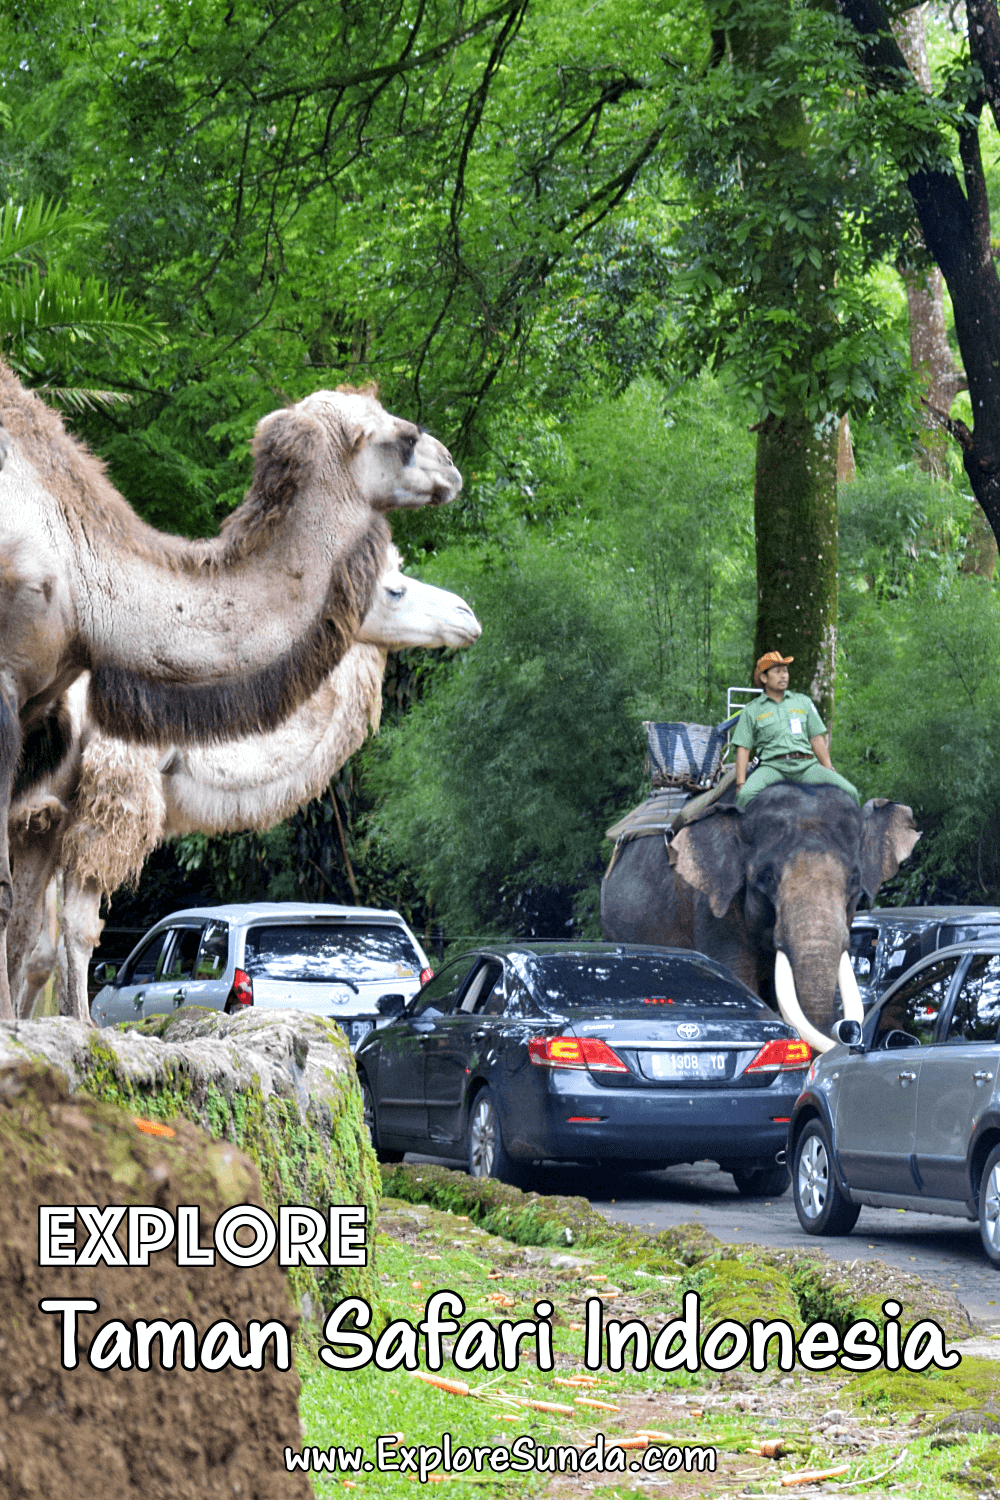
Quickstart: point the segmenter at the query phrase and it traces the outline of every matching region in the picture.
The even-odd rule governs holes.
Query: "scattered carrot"
[[[589,1408],[601,1409],[613,1412],[619,1412],[621,1408],[615,1405],[598,1400],[585,1397],[577,1397],[573,1399],[575,1404],[583,1405]]]
[[[533,1410],[543,1411],[563,1415],[575,1415],[574,1407],[562,1404],[531,1399],[527,1399],[522,1403]]]
[[[607,1448],[615,1447],[625,1449],[646,1449],[649,1445],[649,1438],[637,1436],[633,1438],[610,1439],[606,1444]]]
[[[761,1457],[776,1459],[786,1456],[788,1449],[785,1439],[780,1438],[760,1439],[758,1447],[757,1451]]]
[[[787,1487],[817,1482],[838,1476],[848,1472],[850,1466],[847,1464],[835,1468],[824,1470],[806,1470],[784,1476],[780,1480],[782,1486]]]
[[[434,1387],[454,1395],[469,1396],[470,1388],[465,1382],[443,1378],[438,1376],[420,1371],[411,1371],[411,1377],[421,1380]]]
[[[162,1123],[139,1117],[133,1117],[135,1125],[141,1132],[151,1136],[166,1138],[173,1138],[177,1134],[174,1129]]]
[[[566,1386],[576,1386],[595,1387],[601,1383],[594,1377],[583,1375],[576,1375],[568,1378],[554,1377],[554,1383]]]
[[[637,1429],[636,1436],[645,1438],[651,1441],[656,1441],[675,1442],[674,1435],[662,1431],[647,1429]]]
[[[486,1297],[486,1301],[501,1307],[513,1307],[516,1305],[515,1300],[498,1291],[490,1294]]]

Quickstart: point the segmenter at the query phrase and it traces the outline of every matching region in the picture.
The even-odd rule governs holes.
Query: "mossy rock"
[[[953,1484],[971,1489],[990,1500],[1000,1494],[1000,1443],[993,1442],[968,1458],[960,1470],[944,1473],[943,1478]]]
[[[972,1356],[963,1356],[960,1364],[949,1370],[929,1368],[922,1372],[875,1370],[858,1376],[843,1387],[839,1396],[859,1409],[878,1412],[921,1411],[946,1415],[943,1420],[933,1423],[934,1431],[956,1426],[949,1418],[967,1409],[997,1409],[1000,1404],[1000,1366],[997,1362]]]
[[[0,1493],[7,1500],[112,1494],[119,1500],[218,1500],[267,1495],[307,1500],[313,1493],[306,1474],[284,1474],[283,1451],[301,1446],[298,1375],[272,1345],[257,1368],[190,1366],[154,1340],[148,1369],[91,1363],[87,1353],[102,1324],[130,1341],[147,1321],[188,1328],[195,1346],[225,1321],[241,1343],[254,1322],[280,1324],[291,1336],[300,1317],[276,1257],[238,1270],[217,1254],[214,1265],[183,1266],[170,1247],[150,1256],[149,1266],[65,1264],[43,1267],[39,1261],[39,1212],[42,1205],[156,1205],[175,1217],[181,1205],[198,1207],[200,1242],[209,1248],[222,1213],[240,1204],[263,1205],[255,1164],[229,1141],[216,1141],[183,1117],[152,1135],[130,1113],[78,1091],[69,1095],[64,1074],[35,1060],[0,1068],[0,1326],[3,1330],[3,1358],[0,1362]],[[82,1299],[77,1329],[79,1356],[75,1367],[61,1365],[60,1319],[39,1306],[48,1299]],[[78,1223],[76,1245],[81,1250],[88,1236]],[[128,1244],[123,1226],[115,1235],[122,1251]]]
[[[368,1139],[353,1058],[342,1030],[334,1023],[306,1013],[249,1010],[230,1017],[219,1011],[193,1008],[131,1026],[98,1030],[68,1018],[0,1025],[0,1063],[39,1057],[64,1072],[70,1087],[133,1113],[165,1122],[185,1116],[217,1139],[232,1141],[251,1158],[259,1171],[264,1202],[271,1211],[283,1204],[310,1205],[325,1214],[330,1204],[363,1204],[372,1233],[379,1195],[378,1167]],[[318,1318],[345,1295],[361,1296],[372,1305],[378,1320],[381,1304],[370,1245],[366,1267],[293,1268],[287,1273],[307,1319]]]
[[[755,1318],[784,1319],[798,1331],[804,1322],[789,1277],[763,1254],[756,1263],[744,1253],[745,1246],[717,1251],[700,1265],[690,1283],[701,1296],[703,1326],[726,1319],[736,1320],[748,1327]]]

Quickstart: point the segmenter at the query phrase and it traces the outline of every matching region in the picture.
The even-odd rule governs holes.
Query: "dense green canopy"
[[[411,655],[390,668],[384,740],[345,769],[328,795],[279,832],[182,844],[182,864],[223,892],[349,895],[344,846],[360,893],[460,927],[591,920],[606,825],[642,790],[641,718],[722,719],[727,685],[747,682],[756,626],[786,641],[798,600],[817,594],[813,667],[833,660],[838,591],[831,435],[845,411],[853,418],[860,480],[841,494],[835,762],[865,790],[913,800],[928,827],[913,890],[1000,891],[992,776],[993,700],[986,674],[961,691],[922,664],[989,657],[994,591],[958,568],[972,513],[967,479],[939,483],[907,468],[919,419],[897,268],[922,266],[946,197],[956,223],[989,240],[993,82],[994,0],[969,0],[984,30],[970,58],[962,17],[934,21],[934,94],[910,82],[879,11],[761,0],[571,6],[563,0],[287,0],[279,5],[138,0],[41,1],[9,17],[0,92],[0,199],[55,215],[47,242],[0,262],[0,340],[28,378],[51,391],[98,390],[128,397],[75,418],[126,495],[154,525],[194,535],[212,533],[248,482],[248,439],[263,412],[318,387],[376,378],[388,406],[422,421],[453,448],[467,479],[458,505],[393,521],[410,565],[469,596],[485,621],[485,637],[461,662]],[[952,419],[972,486],[989,513],[1000,439],[989,374],[964,312],[957,331],[973,388],[967,427]],[[823,458],[823,483],[795,483],[803,536],[779,509],[798,435]],[[992,266],[951,259],[944,267],[953,298],[979,297],[993,343]],[[29,336],[27,307],[53,319]],[[833,676],[819,682],[829,711]]]

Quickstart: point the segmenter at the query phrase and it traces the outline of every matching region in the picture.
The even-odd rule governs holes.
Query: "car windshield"
[[[544,1004],[559,1008],[599,1009],[607,1011],[648,1005],[652,1013],[671,1013],[683,1008],[723,1011],[728,1014],[756,1015],[767,1008],[762,1001],[724,974],[710,961],[697,958],[626,956],[615,954],[567,954],[537,957],[531,965],[532,987],[537,998]]]
[[[318,923],[253,926],[246,933],[244,967],[252,978],[305,982],[321,982],[344,978],[356,981],[417,978],[421,968],[420,958],[407,932],[399,925],[384,923]]]

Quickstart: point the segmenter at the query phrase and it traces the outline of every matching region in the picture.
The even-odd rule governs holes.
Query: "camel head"
[[[421,582],[401,573],[399,552],[390,545],[385,570],[377,583],[370,608],[364,618],[356,638],[358,642],[378,645],[387,650],[409,647],[458,647],[470,645],[480,636],[482,628],[468,604],[457,595]]]
[[[415,424],[386,412],[373,392],[345,389],[317,391],[291,408],[264,418],[258,427],[258,441],[272,422],[318,423],[330,433],[335,451],[346,456],[347,465],[362,497],[373,509],[410,508],[452,501],[462,489],[462,478],[443,444]]]

